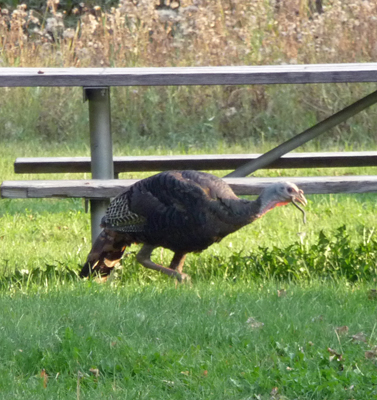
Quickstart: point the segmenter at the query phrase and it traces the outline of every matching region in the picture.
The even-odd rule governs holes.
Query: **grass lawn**
[[[102,285],[92,282],[57,285],[52,288],[41,287],[2,294],[0,300],[1,313],[0,332],[1,355],[0,372],[0,398],[9,399],[101,399],[302,399],[371,399],[377,397],[376,353],[373,348],[377,343],[376,320],[376,299],[367,297],[371,284],[352,286],[344,281],[329,283],[313,282],[307,285],[264,283],[255,284],[210,282],[175,288],[171,280],[162,284]]]

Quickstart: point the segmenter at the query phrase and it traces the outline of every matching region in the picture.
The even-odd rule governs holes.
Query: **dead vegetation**
[[[146,66],[243,65],[293,63],[366,62],[377,59],[377,2],[365,0],[329,0],[320,2],[321,8],[306,0],[293,0],[288,2],[272,1],[249,1],[219,0],[215,2],[208,0],[157,1],[143,0],[120,0],[118,5],[106,11],[99,6],[86,6],[82,3],[67,14],[65,10],[59,8],[59,0],[48,0],[44,9],[39,12],[33,9],[29,11],[25,3],[14,10],[2,9],[0,14],[1,66],[54,66],[99,67],[104,66],[121,67]]]

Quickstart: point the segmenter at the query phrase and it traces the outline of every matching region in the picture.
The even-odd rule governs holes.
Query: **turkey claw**
[[[186,283],[191,284],[191,278],[188,274],[182,273],[178,273],[176,277],[178,282],[181,283]]]

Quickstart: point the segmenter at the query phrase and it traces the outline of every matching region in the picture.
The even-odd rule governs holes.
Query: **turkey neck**
[[[238,229],[252,222],[263,215],[263,210],[261,198],[260,196],[257,200],[251,201],[244,199],[220,199],[221,206],[217,208],[216,213],[224,223],[235,226],[237,230]]]
[[[279,202],[272,199],[262,193],[256,200],[251,201],[244,199],[221,199],[221,201],[226,207],[228,212],[222,215],[224,222],[240,227],[248,224],[263,216],[267,212],[278,206],[286,204],[285,202]]]

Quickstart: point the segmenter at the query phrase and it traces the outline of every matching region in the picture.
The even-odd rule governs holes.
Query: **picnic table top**
[[[141,86],[178,85],[233,85],[256,84],[292,84],[325,83],[366,82],[377,82],[377,63],[344,63],[340,64],[316,64],[249,66],[184,67],[112,68],[26,68],[18,67],[0,68],[0,87],[68,86],[100,87],[105,86]]]

